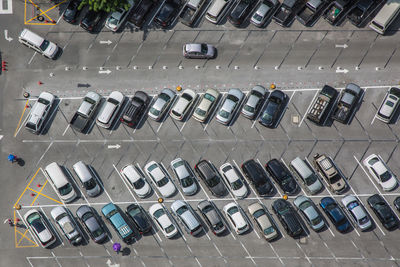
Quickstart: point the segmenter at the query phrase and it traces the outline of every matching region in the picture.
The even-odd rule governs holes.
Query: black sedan
[[[302,234],[303,230],[297,214],[292,205],[287,201],[282,199],[277,199],[279,200],[275,200],[272,204],[272,208],[274,212],[275,213],[282,224],[287,233],[292,237],[296,237]]]
[[[387,230],[391,230],[398,227],[398,221],[394,213],[385,200],[379,194],[375,194],[368,198],[367,201],[368,204],[374,212],[382,224]]]
[[[82,19],[80,23],[80,26],[84,29],[89,32],[93,32],[96,26],[99,22],[100,21],[103,14],[102,12],[97,12],[89,9]]]
[[[127,207],[126,212],[129,217],[133,222],[136,229],[141,235],[150,231],[151,229],[151,224],[147,215],[142,207],[136,204],[132,204]]]
[[[128,104],[126,109],[124,113],[121,118],[121,122],[131,127],[136,127],[139,122],[147,108],[150,102],[150,98],[145,92],[141,91],[137,91]]]
[[[283,163],[276,159],[271,159],[265,166],[265,167],[268,172],[278,184],[285,194],[293,195],[297,192],[299,188],[295,180],[290,172]]]
[[[274,90],[270,95],[268,99],[263,112],[259,119],[259,123],[266,127],[271,128],[276,128],[280,121],[283,116],[285,107],[286,107],[287,98],[288,98],[286,94],[279,90]]]
[[[71,0],[68,5],[66,9],[63,14],[62,18],[67,22],[72,24],[76,22],[76,19],[80,12],[78,9],[79,6],[82,1],[83,0]]]
[[[263,196],[270,195],[274,190],[274,188],[269,178],[266,174],[261,165],[258,163],[253,159],[252,159],[243,163],[241,167],[243,171],[244,174],[250,182],[255,188],[259,196]]]
[[[163,5],[154,18],[154,20],[155,24],[164,29],[169,27],[171,25],[175,18],[178,14],[182,6],[182,4],[180,0],[166,0]]]
[[[325,213],[327,215],[338,231],[343,233],[347,231],[350,227],[350,223],[348,219],[344,213],[342,209],[332,197],[325,197],[321,199],[320,204],[321,207]]]
[[[258,0],[239,0],[239,2],[234,9],[233,9],[228,17],[229,22],[234,26],[236,27],[240,27],[258,2]]]
[[[393,203],[397,210],[400,211],[400,197],[397,197],[394,201]]]
[[[153,0],[142,0],[134,9],[131,16],[128,20],[132,23],[137,27],[141,28],[146,19],[146,16],[150,13],[152,9],[155,5],[155,1]]]

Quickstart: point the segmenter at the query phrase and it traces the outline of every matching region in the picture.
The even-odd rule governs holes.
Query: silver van
[[[25,124],[25,128],[31,132],[36,134],[40,134],[44,122],[48,116],[50,110],[55,98],[55,96],[50,93],[46,92],[42,92],[39,96],[38,99],[31,109],[27,120]]]
[[[48,58],[54,59],[59,51],[59,47],[54,43],[45,39],[33,32],[27,29],[23,29],[18,38],[19,42],[31,48]]]
[[[381,34],[384,34],[387,29],[396,18],[398,15],[400,11],[400,0],[388,0],[388,1],[374,18],[371,22],[370,21],[369,27],[375,31]]]
[[[206,19],[212,23],[216,24],[220,23],[219,22],[225,14],[228,9],[229,5],[230,7],[231,0],[215,0],[211,6],[208,10],[205,17],[206,17]]]
[[[56,162],[53,162],[46,166],[45,171],[47,175],[49,180],[55,189],[59,197],[66,203],[72,202],[77,196],[77,194],[74,189],[72,185],[69,181],[63,170],[61,168]]]
[[[114,120],[119,112],[124,101],[125,97],[122,93],[117,91],[113,91],[109,96],[106,101],[103,105],[101,111],[100,111],[96,121],[96,124],[101,127],[108,129],[112,126]]]
[[[319,192],[322,188],[322,184],[315,173],[306,162],[298,157],[295,158],[295,159],[291,161],[289,166],[292,171],[295,175],[301,182],[311,194],[315,194]]]
[[[88,196],[93,197],[97,196],[100,192],[100,187],[96,180],[93,176],[87,165],[82,161],[79,161],[73,165],[73,169],[75,173],[78,177],[81,183],[83,188],[85,188],[86,192],[87,192]]]

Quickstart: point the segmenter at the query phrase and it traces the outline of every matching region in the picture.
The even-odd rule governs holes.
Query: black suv
[[[280,187],[284,192],[286,194],[292,195],[296,193],[298,189],[298,186],[295,180],[290,172],[283,163],[282,163],[276,159],[272,159],[265,165],[266,169],[268,172],[279,185]]]
[[[156,24],[162,28],[166,28],[170,26],[174,19],[178,14],[182,6],[182,3],[178,0],[165,0],[165,2],[161,8],[156,15],[154,19],[155,24]]]
[[[272,194],[274,190],[274,189],[269,177],[267,176],[265,171],[263,170],[262,166],[253,159],[252,159],[245,162],[241,165],[241,167],[245,176],[249,179],[250,183],[254,186],[259,196],[264,196]]]
[[[133,222],[136,229],[141,235],[150,231],[152,227],[149,218],[146,213],[142,207],[136,204],[132,204],[127,207],[126,212],[128,216]]]
[[[277,216],[286,231],[291,237],[295,237],[300,235],[303,231],[303,229],[300,222],[298,218],[298,216],[292,205],[287,201],[282,199],[277,199],[279,200],[275,200],[272,204],[272,208],[274,212]]]
[[[84,29],[89,32],[93,32],[96,26],[99,22],[100,21],[103,14],[103,12],[96,12],[92,10],[88,10],[82,19],[80,23],[80,26]]]
[[[367,201],[369,205],[376,215],[382,224],[387,230],[391,230],[397,228],[398,226],[398,221],[394,213],[382,196],[378,194],[377,194],[370,196],[367,200]]]
[[[155,1],[153,0],[142,0],[137,6],[132,13],[131,17],[128,20],[132,23],[137,27],[141,28],[144,22],[147,15],[148,14],[149,14],[155,4]]]
[[[76,19],[80,12],[78,9],[79,6],[82,1],[83,0],[71,0],[68,5],[62,16],[64,20],[65,21],[72,24],[76,22]]]
[[[236,27],[240,27],[258,2],[258,0],[240,0],[239,2],[234,9],[233,9],[228,17],[229,22],[234,26]]]
[[[212,194],[218,197],[222,197],[222,196],[226,195],[227,192],[224,184],[223,183],[219,173],[217,172],[215,168],[209,161],[206,160],[202,160],[195,165],[195,170],[210,190]]]
[[[150,100],[150,98],[145,92],[141,91],[137,91],[128,104],[126,109],[124,113],[121,118],[121,122],[131,127],[133,127],[137,126],[140,120],[147,108],[149,104]]]

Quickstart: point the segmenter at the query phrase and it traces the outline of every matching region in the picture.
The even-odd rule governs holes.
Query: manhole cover
[[[291,117],[292,123],[297,125],[298,123],[299,125],[300,120],[300,116],[298,115],[292,115]]]

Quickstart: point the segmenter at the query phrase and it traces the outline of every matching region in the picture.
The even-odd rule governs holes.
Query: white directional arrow
[[[10,42],[14,39],[10,37],[8,37],[8,30],[4,30],[5,39]]]
[[[113,42],[109,40],[105,41],[102,41],[102,40],[98,42],[101,44],[105,44],[109,45]]]
[[[110,74],[112,71],[108,69],[109,70],[101,70],[100,69],[99,74]]]
[[[349,46],[347,44],[339,45],[340,44],[335,44],[335,48],[346,48]]]
[[[336,73],[347,73],[350,72],[346,69],[338,69],[340,68],[336,69]]]
[[[122,146],[118,144],[117,144],[115,145],[108,145],[108,149],[118,149]]]

